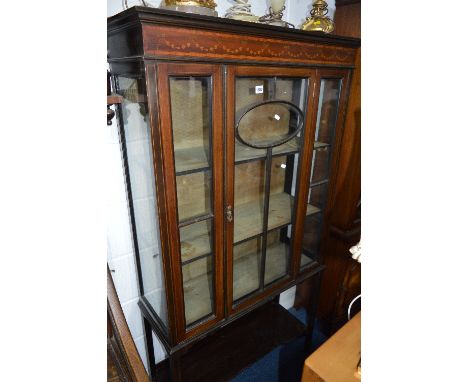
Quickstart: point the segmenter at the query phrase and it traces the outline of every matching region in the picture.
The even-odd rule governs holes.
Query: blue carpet
[[[235,377],[230,382],[246,382],[250,381],[261,382],[299,382],[301,378],[303,365],[305,358],[310,354],[305,354],[304,347],[305,338],[301,337],[289,343],[277,347],[263,357],[247,368],[243,370]],[[312,341],[312,351],[319,347],[328,338],[319,330],[319,326],[316,321]],[[292,308],[288,311],[305,324],[307,316],[305,309],[298,309]]]

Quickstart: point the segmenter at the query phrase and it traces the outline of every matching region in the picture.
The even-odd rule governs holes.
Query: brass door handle
[[[233,217],[232,206],[230,205],[229,204],[226,208],[226,218],[229,223],[231,223],[233,221]]]

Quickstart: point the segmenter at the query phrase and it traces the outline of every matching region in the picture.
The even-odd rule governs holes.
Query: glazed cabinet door
[[[305,195],[298,201],[299,190],[307,187],[308,179],[300,176],[302,167],[309,165],[311,151],[313,147],[313,128],[311,108],[314,96],[315,70],[264,67],[230,66],[227,73],[226,156],[226,196],[225,211],[226,215],[227,295],[227,308],[230,315],[258,301],[291,281],[294,276],[294,260],[299,254],[294,251],[296,220],[298,215],[312,216],[320,212],[316,206],[306,203]]]
[[[313,133],[314,149],[311,157],[307,159],[309,163],[304,168],[304,175],[308,180],[308,186],[300,191],[305,193],[306,208],[316,208],[318,213],[300,216],[302,224],[298,224],[297,239],[298,250],[302,255],[296,258],[297,263],[295,265],[296,273],[304,273],[321,261],[320,256],[321,246],[325,233],[324,229],[327,225],[329,210],[331,206],[333,196],[331,192],[334,188],[339,150],[346,103],[345,101],[347,93],[350,72],[346,70],[330,69],[318,69],[315,86],[317,91],[314,100],[313,113],[314,117],[313,126]]]
[[[177,337],[178,341],[185,339],[209,328],[224,317],[223,280],[223,164],[222,79],[221,67],[217,65],[158,63],[157,68],[158,93],[161,130],[161,146],[165,148],[163,163],[166,175],[167,208],[171,211],[172,220],[167,221],[171,232],[170,255]]]

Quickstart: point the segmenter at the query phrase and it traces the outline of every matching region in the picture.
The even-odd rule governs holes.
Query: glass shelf
[[[266,149],[258,149],[247,146],[236,142],[235,149],[235,163],[242,163],[258,159],[266,159]],[[277,156],[294,154],[300,152],[300,137],[297,137],[286,143],[282,145],[272,148],[272,157]],[[314,150],[330,146],[328,143],[318,142],[314,142]]]
[[[234,206],[236,213],[234,217],[236,222],[234,232],[234,244],[251,237],[261,234],[262,230],[263,202],[253,201]],[[286,193],[278,193],[270,196],[269,206],[268,231],[291,223],[291,212],[294,206],[294,198]],[[306,214],[311,215],[320,212],[320,209],[312,205],[308,205]]]
[[[204,255],[211,254],[211,236],[210,232],[211,226],[211,220],[210,223],[204,222],[195,223],[181,228],[181,250],[182,260],[184,263]],[[258,201],[254,201],[235,206],[236,213],[234,217],[236,223],[234,233],[234,244],[258,235],[262,233],[262,224],[263,208]],[[276,228],[288,225],[291,221],[291,211],[293,210],[294,198],[287,193],[271,194],[269,209],[268,230],[272,230]],[[309,204],[307,207],[306,215],[311,215],[320,212],[319,208]]]
[[[176,175],[182,175],[188,173],[200,171],[205,171],[210,169],[207,152],[204,147],[193,147],[189,148],[179,149],[175,150],[175,159]],[[266,158],[266,150],[256,149],[236,142],[235,147],[235,163],[241,163],[253,160]],[[273,148],[273,156],[288,155],[299,152],[300,148],[300,138],[296,138],[284,144]],[[331,146],[328,143],[320,142],[314,142],[314,150]]]
[[[185,173],[191,172],[208,170],[210,168],[208,160],[208,156],[205,147],[191,147],[189,148],[179,149],[175,150],[175,161],[176,175],[181,175]]]
[[[211,269],[211,265],[206,265],[205,262],[210,263],[212,260],[210,255],[198,264],[198,260],[184,267],[184,296],[186,307],[186,321],[188,325],[210,314],[212,310],[212,300],[211,296],[213,292],[211,286],[212,272],[196,271],[200,267]],[[258,264],[259,260],[256,253],[248,252],[234,260],[234,268],[239,277],[234,277],[234,300],[245,297],[258,289],[259,279]],[[267,253],[265,271],[265,283],[268,284],[277,280],[286,275],[287,257],[284,253],[289,253],[289,246],[285,243],[276,243],[267,247]],[[310,259],[303,254],[301,257],[301,265],[306,264],[310,265]],[[190,277],[190,273],[194,273],[194,277]]]
[[[209,256],[195,261],[182,267],[183,275],[183,283],[185,310],[186,326],[190,325],[212,314],[214,297],[213,292],[213,256]]]

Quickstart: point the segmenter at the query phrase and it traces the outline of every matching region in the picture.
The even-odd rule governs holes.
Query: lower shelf
[[[242,370],[279,345],[285,344],[305,334],[305,326],[296,318],[280,305],[274,302],[269,302],[247,314],[193,345],[184,355],[180,354],[180,363],[179,368],[181,375],[181,381],[196,382],[200,381],[207,382],[228,381]],[[160,382],[169,380],[169,361],[165,360],[157,365],[153,380]],[[177,352],[174,356],[178,356]]]

